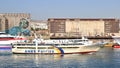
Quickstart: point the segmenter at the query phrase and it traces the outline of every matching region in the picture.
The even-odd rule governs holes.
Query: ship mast
[[[33,24],[33,28],[35,40],[35,44],[36,48],[35,49],[36,53],[38,53],[38,38],[36,34],[35,26]]]

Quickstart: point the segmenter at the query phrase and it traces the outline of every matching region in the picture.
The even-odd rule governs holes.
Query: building
[[[33,28],[38,29],[48,29],[48,25],[47,21],[34,20],[31,20],[31,24],[29,25]]]
[[[19,26],[19,24],[21,20],[22,19],[26,19],[30,24],[30,14],[28,13],[0,13],[0,31],[5,31],[10,29],[15,26]]]
[[[32,33],[34,36],[34,33],[35,31],[38,37],[42,36],[44,38],[49,38],[48,28],[48,24],[47,21],[37,20],[31,20],[31,25],[30,23]]]
[[[105,18],[99,18],[95,19],[91,18],[90,19],[84,18],[86,19],[82,18],[71,18],[73,19],[69,18],[49,18],[48,21],[48,25],[50,36],[63,37],[69,36],[68,37],[84,36],[82,35],[87,36],[103,36],[116,35],[120,35],[119,33],[120,29],[119,31],[119,26],[120,22],[119,19],[109,18],[103,19]]]

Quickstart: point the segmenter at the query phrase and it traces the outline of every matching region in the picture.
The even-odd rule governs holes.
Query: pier
[[[85,36],[89,39],[113,39],[112,36]],[[81,36],[77,37],[60,37],[56,36],[58,37],[54,36],[51,36],[50,39],[81,39],[82,37]]]

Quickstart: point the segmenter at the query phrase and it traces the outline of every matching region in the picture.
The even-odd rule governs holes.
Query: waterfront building
[[[33,28],[38,29],[48,29],[48,25],[47,21],[37,20],[31,20],[31,24],[29,25]]]
[[[52,36],[57,37],[70,37],[85,36],[105,36],[116,35],[120,35],[119,32],[119,26],[120,22],[119,19],[109,18],[88,18],[90,19],[86,18],[49,18],[48,21],[48,26],[50,33],[49,31],[51,38]]]
[[[47,21],[39,20],[31,20],[31,25],[30,23],[32,35],[34,35],[34,30],[39,38],[41,36],[44,38],[48,38],[49,36],[48,29],[48,25]]]
[[[6,31],[10,29],[15,26],[19,26],[21,19],[26,19],[30,24],[30,18],[31,18],[29,13],[0,13],[0,31]],[[28,26],[28,28],[29,28],[29,27]]]

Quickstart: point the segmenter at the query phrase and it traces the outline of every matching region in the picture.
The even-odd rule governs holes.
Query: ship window
[[[1,39],[7,39],[5,38],[10,39],[14,39],[14,37],[1,37]]]
[[[46,47],[38,47],[38,49],[46,49]]]
[[[19,49],[35,49],[35,47],[16,47]]]
[[[69,48],[80,48],[78,47],[66,47]]]
[[[48,49],[54,49],[54,47],[48,47]]]
[[[63,48],[80,48],[78,47],[60,47]]]

